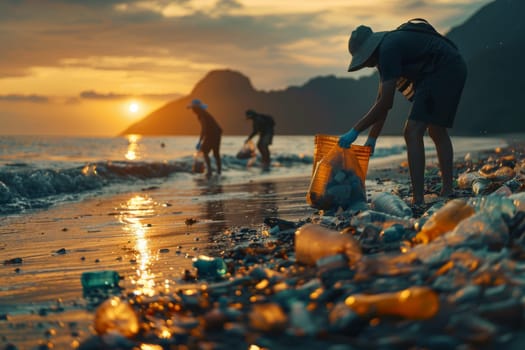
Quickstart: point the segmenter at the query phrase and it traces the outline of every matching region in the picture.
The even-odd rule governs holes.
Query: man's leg
[[[217,168],[217,172],[220,176],[222,170],[222,166],[220,152],[220,138],[217,143],[214,146],[212,150],[213,152],[213,156],[214,156]]]
[[[443,127],[429,125],[428,131],[429,129],[429,134],[435,145],[439,163],[442,179],[442,183],[441,196],[448,196],[453,194],[453,147],[447,129]]]
[[[268,135],[263,135],[259,140],[257,145],[258,149],[261,154],[262,168],[264,169],[268,169],[270,165],[270,154],[268,144]]]
[[[423,137],[425,133],[427,126],[425,122],[413,120],[408,120],[405,125],[404,136],[407,148],[407,154],[410,174],[412,185],[412,196],[413,194],[412,203],[415,204],[424,204],[424,181],[425,159],[425,154]]]
[[[207,174],[208,176],[212,174],[212,170],[209,155],[209,150],[207,151],[203,151],[203,156],[206,164]]]

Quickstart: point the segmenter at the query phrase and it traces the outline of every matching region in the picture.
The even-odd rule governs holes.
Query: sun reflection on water
[[[136,261],[137,265],[136,272],[136,278],[132,279],[132,282],[135,286],[134,294],[152,296],[155,294],[155,275],[151,270],[151,266],[154,261],[158,259],[157,255],[153,254],[149,246],[149,234],[150,227],[143,223],[143,219],[154,215],[155,213],[153,200],[147,196],[135,195],[122,206],[119,221],[124,224],[124,231],[129,232],[135,240]]]
[[[141,136],[136,134],[129,134],[131,135],[127,135],[128,142],[128,146],[127,151],[125,155],[125,158],[129,160],[135,160],[138,158],[139,142],[141,138]]]

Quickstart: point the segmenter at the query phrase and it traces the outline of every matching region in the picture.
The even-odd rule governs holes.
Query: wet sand
[[[192,270],[192,257],[214,251],[221,236],[245,227],[252,235],[263,235],[268,228],[264,223],[264,218],[273,217],[294,221],[309,217],[316,212],[304,201],[310,180],[310,173],[302,177],[256,181],[234,185],[219,180],[209,181],[197,176],[194,185],[186,190],[172,188],[169,182],[137,192],[91,199],[83,202],[66,204],[28,215],[5,217],[0,220],[0,259],[4,264],[0,268],[0,349],[14,343],[19,349],[34,349],[44,344],[59,349],[74,348],[93,334],[94,307],[83,297],[80,277],[83,272],[101,270],[116,270],[123,278],[120,284],[126,292],[146,295],[179,287],[187,282],[183,281],[184,270]],[[398,164],[385,168],[369,169],[366,188],[369,192],[384,191],[399,185],[406,191],[409,185],[407,168]],[[436,185],[437,176],[428,176],[427,188]],[[22,259],[21,263],[4,263],[16,258]],[[429,169],[429,174],[437,174],[433,164]]]
[[[119,285],[127,292],[148,293],[161,289],[173,288],[182,284],[183,270],[192,270],[192,258],[201,254],[206,254],[214,249],[217,236],[234,229],[249,228],[259,234],[266,228],[263,222],[265,217],[278,217],[288,220],[297,220],[311,214],[313,210],[305,203],[305,195],[309,181],[309,177],[288,179],[266,180],[233,185],[195,176],[193,187],[185,190],[171,188],[169,181],[157,187],[145,189],[141,191],[62,205],[28,215],[5,217],[0,221],[0,269],[0,348],[13,343],[20,349],[32,349],[48,341],[59,349],[71,348],[91,334],[94,311],[83,297],[81,274],[88,271],[115,270],[123,277]],[[22,263],[8,264],[4,262],[21,257]]]

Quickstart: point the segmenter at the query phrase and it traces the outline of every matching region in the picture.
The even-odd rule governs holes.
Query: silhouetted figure
[[[201,131],[199,140],[196,146],[197,150],[202,152],[206,164],[208,177],[212,174],[212,170],[209,156],[209,152],[212,151],[215,159],[218,174],[221,174],[221,168],[220,145],[222,132],[221,128],[214,118],[207,110],[207,105],[198,99],[194,99],[187,107],[192,109],[195,114],[196,114],[201,125]]]
[[[267,115],[255,112],[255,111],[250,109],[245,112],[246,118],[252,120],[253,124],[253,130],[246,140],[245,143],[249,142],[255,135],[259,134],[259,138],[257,144],[258,149],[261,154],[262,166],[263,170],[269,170],[270,164],[270,156],[269,145],[271,145],[273,140],[275,122],[272,116]]]
[[[377,67],[380,78],[378,96],[370,110],[345,134],[340,137],[339,145],[348,149],[360,133],[371,126],[365,145],[372,147],[372,153],[394,99],[394,94],[397,88],[412,104],[404,129],[404,136],[407,147],[407,154],[412,185],[412,201],[415,206],[424,205],[424,182],[425,154],[423,136],[427,130],[435,145],[442,178],[441,196],[453,196],[453,148],[447,129],[452,127],[467,75],[467,68],[464,60],[453,43],[438,33],[425,20],[414,19],[392,31],[382,32],[373,32],[371,28],[363,25],[356,28],[351,34],[349,41],[349,51],[352,57],[348,71],[352,72],[365,67]]]

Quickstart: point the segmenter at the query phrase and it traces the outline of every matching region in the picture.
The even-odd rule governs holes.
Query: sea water
[[[20,214],[32,210],[41,210],[53,205],[70,201],[79,201],[97,195],[108,195],[124,192],[170,180],[182,188],[195,185],[191,178],[204,175],[192,173],[193,158],[198,136],[162,136],[154,137],[135,135],[117,137],[70,137],[48,136],[0,136],[0,215]],[[276,135],[271,146],[272,168],[270,172],[261,172],[260,167],[260,156],[250,159],[237,159],[236,155],[245,140],[244,136],[224,136],[221,143],[221,153],[223,172],[220,181],[231,184],[282,177],[311,176],[313,164],[314,135]],[[374,156],[370,159],[370,167],[396,165],[407,156],[403,137],[386,136],[378,139]],[[504,137],[489,138],[485,137],[456,137],[452,139],[457,157],[472,151],[506,146]],[[433,143],[425,138],[425,146],[429,155],[435,154]],[[362,144],[366,137],[360,137],[355,143]],[[214,160],[211,156],[211,165],[215,167]]]

